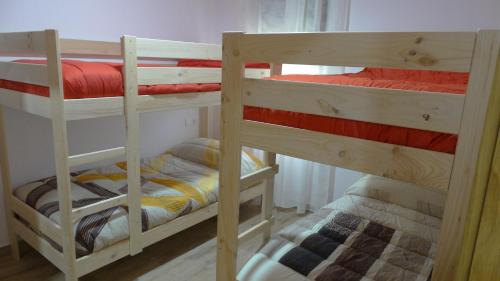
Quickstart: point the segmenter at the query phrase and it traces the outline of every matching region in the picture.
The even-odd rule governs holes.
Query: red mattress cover
[[[262,108],[246,107],[244,111],[245,119],[352,137],[442,152],[454,154],[458,136],[450,134],[371,123],[337,118]],[[367,68],[358,73],[338,75],[289,75],[275,76],[270,79],[370,87],[439,92],[454,94],[464,94],[468,83],[468,73],[388,69],[372,68]],[[62,60],[65,98],[69,99],[123,96],[121,64],[105,62],[88,62],[76,60]],[[140,94],[161,94],[214,91],[220,91],[220,84],[173,84],[163,85],[140,86],[139,90]],[[4,88],[44,96],[49,96],[48,88],[40,86],[4,80],[0,80],[0,88]],[[221,67],[221,61],[191,60],[180,60],[177,66],[194,67]],[[245,67],[256,68],[267,68],[269,64],[251,63]],[[42,60],[21,60],[17,62],[42,64],[47,63]]]

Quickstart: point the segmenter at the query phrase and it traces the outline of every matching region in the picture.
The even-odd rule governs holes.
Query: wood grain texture
[[[442,190],[447,190],[453,159],[453,155],[437,152],[390,144],[299,129],[250,121],[243,121],[241,127],[241,140],[243,145],[290,156],[335,166],[409,182]]]
[[[102,160],[106,160],[121,157],[125,155],[126,151],[125,147],[119,147],[97,151],[74,155],[69,156],[69,164],[71,167],[88,164],[98,162]]]
[[[44,86],[48,86],[48,80],[47,67],[46,65],[36,64],[19,63],[13,62],[0,62],[0,79],[38,85]]]
[[[141,205],[140,201],[141,193],[140,159],[139,130],[138,91],[137,54],[136,38],[131,36],[124,36],[121,38],[122,46],[122,51],[124,58],[123,76],[124,78],[126,134],[126,159],[127,163],[128,205],[129,239],[130,255],[136,255],[142,251],[142,226]]]
[[[459,128],[465,96],[461,95],[415,91],[346,86],[256,79],[244,79],[243,102],[246,105],[291,111],[296,112],[384,124],[390,125],[456,134]]]
[[[183,59],[198,59],[221,60],[221,46],[216,44],[196,43],[153,39],[137,38],[137,55],[141,57],[168,58]]]
[[[467,72],[470,67],[475,38],[475,32],[340,32],[336,33],[294,33],[272,34],[245,34],[241,43],[241,52],[244,61],[253,61],[296,64],[346,66],[357,67],[365,66],[370,67],[378,67],[454,71],[460,71]]]
[[[45,31],[34,31],[32,32],[24,32],[4,33],[0,33],[0,56],[25,56],[32,55],[37,56],[41,55],[45,56],[46,44]]]
[[[219,191],[218,232],[216,281],[234,281],[236,277],[236,265],[238,246],[238,196],[240,185],[241,148],[240,136],[240,120],[242,120],[243,114],[241,91],[242,91],[242,79],[244,76],[244,69],[243,62],[240,56],[239,43],[244,33],[223,33],[223,63],[221,117],[221,132],[220,153],[221,155],[219,181],[220,182]]]
[[[50,99],[55,160],[57,183],[57,190],[59,202],[60,218],[60,226],[62,231],[63,243],[64,269],[66,281],[76,281],[76,255],[72,216],[72,202],[70,174],[68,156],[69,158],[66,121],[64,107],[64,98],[59,40],[58,32],[55,30],[46,30],[47,55],[47,63]]]
[[[476,241],[469,279],[471,281],[496,280],[500,280],[500,250],[500,197],[500,134],[499,132],[490,173],[484,204],[482,210],[478,236]]]
[[[12,205],[11,200],[13,192],[13,188],[11,180],[11,173],[9,164],[9,160],[6,136],[6,132],[5,128],[3,107],[0,105],[0,172],[3,194],[3,199],[5,210],[5,214],[6,222],[11,254],[15,260],[20,260],[20,251],[17,237],[13,228],[14,213],[12,209]]]
[[[192,83],[221,83],[221,69],[215,68],[189,67],[138,67],[138,81],[139,85],[175,84]]]
[[[477,38],[466,97],[464,110],[450,182],[450,186],[442,222],[435,267],[433,273],[433,281],[442,280],[467,280],[471,257],[472,253],[464,241],[467,225],[471,221],[467,221],[472,195],[476,188],[481,192],[485,187],[474,187],[475,178],[481,174],[477,171],[481,144],[483,139],[488,105],[490,101],[500,47],[500,33],[496,31],[479,31]]]
[[[22,218],[30,223],[30,227],[31,227],[40,233],[44,234],[52,240],[62,246],[63,242],[62,231],[59,225],[55,223],[40,213],[36,211],[31,207],[11,194],[9,198],[12,210]]]
[[[100,201],[95,203],[89,204],[82,207],[76,208],[72,210],[73,222],[76,222],[82,218],[89,215],[93,214],[118,206],[122,206],[127,204],[127,194],[123,194],[118,196]]]
[[[72,39],[65,39],[61,38],[61,55],[64,57],[82,57],[111,58],[117,58],[121,57],[121,47],[120,42],[111,42],[90,40]]]

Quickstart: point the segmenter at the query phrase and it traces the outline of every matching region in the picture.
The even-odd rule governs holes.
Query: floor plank
[[[133,257],[127,257],[117,261],[99,270],[80,278],[81,281],[115,281],[119,280],[130,281],[134,280],[147,281],[165,280],[188,281],[204,281],[215,280],[216,230],[216,219],[213,218],[144,249],[142,253]],[[14,261],[10,256],[0,252],[0,280],[11,281],[37,280],[42,281],[63,281],[64,277],[62,273],[34,250],[28,249],[19,262]],[[240,213],[241,231],[248,229],[260,221],[260,201],[254,200],[242,205]],[[275,223],[273,227],[273,231],[279,230],[284,226],[292,223],[301,217],[296,214],[295,209],[276,209],[275,214]],[[240,245],[238,264],[241,265],[261,245],[261,238],[257,237]]]

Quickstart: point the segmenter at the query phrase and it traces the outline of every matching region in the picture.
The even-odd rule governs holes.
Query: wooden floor
[[[150,281],[154,280],[191,281],[206,281],[215,280],[216,219],[213,218],[169,238],[144,249],[143,253],[133,257],[127,257],[111,264],[99,270],[80,278],[81,281],[104,281],[133,280]],[[30,248],[28,246],[20,262],[16,262],[4,251],[0,255],[0,280],[11,281],[29,281],[33,280],[42,281],[64,281],[63,274],[35,251]],[[260,216],[260,202],[251,201],[241,206],[241,230],[247,229],[258,223]],[[295,209],[280,209],[275,211],[275,223],[273,227],[273,232],[293,222],[300,218],[296,213]],[[257,237],[244,243],[240,246],[238,263],[242,264],[261,243],[261,238]]]

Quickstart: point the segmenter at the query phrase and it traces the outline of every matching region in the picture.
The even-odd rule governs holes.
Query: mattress
[[[77,60],[62,60],[63,87],[66,99],[72,99],[124,96],[123,86],[122,64],[109,62],[93,62]],[[146,95],[169,94],[200,92],[220,91],[220,83],[199,83],[197,84],[172,84],[150,85],[143,85],[139,86],[139,94]],[[0,88],[49,97],[49,89],[47,87],[0,79]],[[46,60],[18,60],[15,62],[34,64],[46,64]],[[269,64],[248,64],[246,68],[268,68]],[[140,66],[146,67],[151,66],[166,66],[175,67],[175,65],[141,64]],[[180,66],[190,66],[190,60],[184,60],[177,65]],[[211,64],[205,67],[218,67]]]
[[[201,138],[182,143],[162,154],[155,157],[148,158],[141,160],[141,182],[142,230],[145,231],[166,223],[178,217],[204,207],[217,201],[218,191],[218,160],[219,154],[218,141],[214,140]],[[74,223],[74,227],[77,255],[82,256],[102,249],[128,238],[128,215],[126,206],[118,206],[82,218]],[[112,165],[90,170],[72,173],[71,178],[72,203],[74,208],[80,207],[127,193],[126,162],[120,162]],[[57,197],[57,186],[55,177],[50,177],[18,187],[14,191],[15,196],[57,224],[60,224],[60,215]],[[264,166],[256,157],[246,152],[242,152],[242,174],[248,174]],[[60,246],[52,242],[55,247],[60,250]]]
[[[380,185],[374,189],[365,178],[361,190],[359,183],[356,188],[348,190],[344,196],[294,224],[282,230],[260,249],[243,267],[238,276],[238,281],[300,281],[312,280],[323,281],[337,280],[347,281],[364,280],[385,281],[389,280],[424,281],[429,279],[433,267],[439,230],[441,222],[440,218],[390,202],[373,198],[367,194],[376,194],[375,190],[397,194],[405,193],[405,186],[395,187],[394,181],[387,180],[391,188],[387,189]],[[418,201],[424,199],[420,193]],[[377,182],[385,180],[378,177]]]

